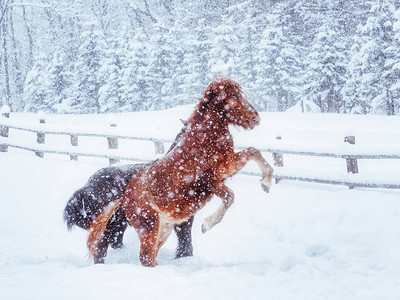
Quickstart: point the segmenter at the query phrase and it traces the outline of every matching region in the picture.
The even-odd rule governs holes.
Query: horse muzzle
[[[256,116],[251,119],[252,120],[247,120],[247,124],[249,129],[253,129],[260,124],[260,117],[258,116]]]

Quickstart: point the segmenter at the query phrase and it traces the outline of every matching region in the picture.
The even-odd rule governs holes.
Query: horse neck
[[[218,139],[222,136],[226,136],[229,135],[229,128],[227,119],[223,116],[221,116],[216,112],[217,110],[209,109],[204,111],[198,110],[195,112],[189,120],[188,123],[192,135],[201,132],[207,134],[207,138],[209,141]]]

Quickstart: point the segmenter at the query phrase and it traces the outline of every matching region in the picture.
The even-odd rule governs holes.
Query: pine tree
[[[387,93],[386,98],[381,104],[383,106],[380,110],[389,115],[400,114],[400,9],[394,13],[394,23],[392,27],[393,33],[392,41],[391,45],[387,47],[384,51],[386,59],[384,68],[383,77],[385,80],[385,85]]]
[[[148,36],[139,27],[130,37],[129,41],[126,42],[126,59],[127,61],[126,66],[122,71],[122,93],[121,98],[124,106],[121,110],[130,111],[136,111],[149,109],[152,100],[148,95],[150,79],[149,70],[149,47]]]
[[[370,110],[370,103],[367,102],[365,98],[362,97],[361,89],[362,83],[361,84],[362,74],[362,64],[359,55],[362,41],[356,36],[354,43],[351,48],[350,53],[350,60],[347,67],[347,78],[346,82],[342,91],[344,101],[345,111],[351,113],[363,114],[367,114]]]
[[[47,69],[48,61],[44,53],[39,53],[36,57],[35,62],[31,70],[27,73],[24,90],[23,99],[25,106],[24,110],[30,112],[37,112],[43,110],[43,111],[47,110],[47,104],[49,85]]]
[[[263,31],[261,40],[258,46],[258,52],[255,58],[256,84],[258,88],[257,99],[256,105],[263,110],[282,111],[287,109],[290,105],[294,104],[296,94],[299,94],[299,84],[300,66],[298,60],[298,52],[296,48],[284,34],[277,15],[264,16],[269,20],[267,25]]]
[[[146,109],[163,109],[173,106],[169,102],[170,98],[168,97],[172,87],[167,82],[171,80],[173,70],[171,64],[173,48],[168,38],[168,34],[164,28],[157,28],[153,33],[150,39],[150,43],[149,72],[151,75],[147,95],[147,97],[152,100],[147,102],[151,105]]]
[[[171,91],[171,97],[174,105],[182,105],[196,102],[195,98],[200,96],[202,90],[207,83],[206,78],[207,67],[209,48],[209,44],[208,39],[205,34],[205,25],[203,20],[197,18],[192,6],[190,2],[186,7],[179,12],[182,17],[178,18],[170,32],[171,43],[175,45],[173,48],[173,55],[179,59],[174,58],[174,71],[171,79],[174,83],[175,89]]]
[[[163,87],[161,91],[161,103],[166,108],[178,105],[178,103],[183,104],[185,97],[180,89],[180,84],[182,84],[184,80],[183,76],[185,67],[184,62],[185,50],[185,39],[187,34],[187,30],[176,24],[164,35],[165,40],[164,49],[168,59],[166,62],[166,68],[163,73],[163,76],[166,76],[163,81]]]
[[[84,30],[81,35],[82,43],[78,51],[78,59],[75,65],[75,89],[74,100],[72,104],[73,108],[73,111],[84,113],[90,113],[99,112],[100,108],[98,96],[98,92],[101,86],[101,83],[98,78],[100,68],[105,56],[105,50],[107,47],[104,40],[104,36],[95,23],[88,23],[84,24]]]
[[[258,47],[258,52],[256,56],[256,62],[255,70],[257,75],[256,83],[259,88],[261,93],[258,95],[256,103],[262,110],[278,110],[278,104],[281,98],[284,97],[282,87],[280,83],[279,64],[280,60],[279,59],[283,40],[281,28],[272,27],[272,26],[265,29],[262,34],[262,38]]]
[[[209,63],[208,61],[209,71],[209,78],[212,79],[216,75],[221,74],[225,75],[227,73],[234,75],[237,73],[236,71],[238,56],[238,51],[237,47],[239,40],[235,32],[233,27],[225,14],[222,18],[221,25],[217,26],[212,32],[213,39],[211,45]]]
[[[345,75],[346,71],[345,52],[345,45],[341,43],[339,38],[335,31],[325,25],[322,25],[316,37],[314,44],[308,57],[309,64],[307,68],[307,76],[308,82],[305,88],[306,97],[312,99],[321,108],[321,112],[339,112],[344,111],[344,103],[342,99],[341,91],[346,80]]]
[[[123,37],[124,32],[121,37],[108,39],[108,48],[105,53],[104,62],[99,69],[98,80],[101,85],[98,92],[98,100],[100,108],[100,112],[118,112],[126,106],[122,95],[124,91],[123,72],[126,67],[126,55],[124,42],[126,42]]]
[[[72,74],[69,70],[68,65],[64,58],[64,55],[60,48],[56,50],[58,51],[55,52],[47,70],[47,74],[49,83],[49,91],[46,101],[47,111],[54,112],[62,112],[60,113],[69,112],[70,107],[68,107],[72,91],[71,90],[71,85],[73,81]]]
[[[391,47],[393,43],[393,26],[394,6],[388,2],[372,3],[369,17],[364,25],[360,26],[355,37],[349,68],[349,79],[346,84],[345,95],[346,105],[352,112],[393,114],[392,96],[390,89],[390,78],[393,77],[388,70],[392,64],[391,57],[394,55]]]
[[[265,27],[267,16],[271,14],[270,10],[263,9],[264,3],[254,0],[249,0],[246,4],[246,10],[243,10],[243,4],[241,3],[232,6],[229,10],[230,14],[230,18],[235,25],[234,28],[239,40],[238,48],[237,73],[237,80],[243,84],[243,87],[250,98],[250,101],[256,101],[260,99],[258,95],[263,95],[263,94],[256,82],[257,78],[257,73],[255,69],[257,65],[257,48],[255,46],[260,44],[261,34]],[[259,110],[262,106],[265,110],[265,105],[260,105]],[[260,94],[256,92],[260,90]]]

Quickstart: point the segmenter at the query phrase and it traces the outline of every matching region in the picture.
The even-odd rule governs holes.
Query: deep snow
[[[125,248],[121,250],[110,250],[105,265],[94,265],[88,259],[85,244],[87,233],[77,227],[69,233],[62,219],[62,211],[71,194],[85,183],[90,175],[107,164],[106,160],[82,158],[77,162],[70,161],[67,156],[47,155],[43,160],[26,151],[11,149],[8,153],[0,153],[0,241],[0,294],[2,299],[184,299],[396,299],[400,293],[400,190],[350,189],[345,187],[285,181],[273,185],[269,194],[264,193],[257,178],[240,174],[226,182],[236,194],[236,200],[221,223],[203,236],[200,229],[203,219],[219,206],[220,200],[216,197],[196,215],[193,230],[194,257],[174,260],[176,237],[172,234],[160,252],[158,259],[159,266],[152,269],[141,267],[138,258],[138,238],[132,227],[125,234]],[[337,130],[328,139],[339,139],[348,129],[358,134],[360,143],[364,142],[369,131],[381,137],[380,141],[398,147],[399,118],[369,117],[364,116],[262,114],[263,124],[253,132],[235,132],[239,141],[250,146],[261,142],[259,136],[272,137],[279,131],[287,138],[294,137],[297,141],[311,137],[319,137],[317,130]],[[172,139],[181,126],[177,120],[188,112],[187,107],[166,112],[135,113],[121,120],[121,127],[139,128],[135,123],[154,131],[167,132]],[[344,161],[319,160],[310,166],[310,158],[284,156],[287,164],[315,169],[323,165],[329,170],[344,168]],[[377,161],[359,165],[362,172],[376,178]],[[78,117],[78,123],[96,124],[107,116]],[[67,122],[70,116],[48,116],[49,121]],[[395,175],[399,172],[389,164],[382,169]],[[15,118],[32,119],[30,114],[16,114]],[[100,142],[87,141],[97,147]],[[52,138],[56,143],[63,144],[58,138]],[[16,139],[24,134],[15,132]]]

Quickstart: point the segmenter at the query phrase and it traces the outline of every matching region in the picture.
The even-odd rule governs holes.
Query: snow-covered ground
[[[206,234],[201,233],[202,220],[219,206],[220,200],[216,197],[196,215],[193,230],[194,257],[174,260],[176,237],[172,234],[158,256],[159,267],[150,269],[141,266],[138,259],[138,237],[131,227],[125,234],[125,248],[121,250],[110,250],[105,265],[94,265],[87,257],[86,240],[87,232],[78,228],[68,232],[62,218],[62,212],[71,194],[85,183],[89,176],[98,169],[107,165],[107,160],[83,158],[76,162],[70,160],[68,156],[46,155],[44,159],[37,158],[32,152],[10,148],[9,153],[0,153],[0,299],[337,299],[397,299],[400,293],[400,190],[356,188],[351,191],[346,187],[285,181],[273,185],[269,194],[263,192],[257,178],[239,174],[226,182],[236,194],[236,200],[221,223]],[[400,117],[322,115],[318,114],[282,114],[264,113],[260,127],[251,132],[234,130],[235,136],[241,144],[256,145],[274,138],[277,134],[300,143],[314,141],[343,143],[343,135],[354,134],[359,144],[369,144],[379,138],[379,143],[392,145],[394,150],[399,148]],[[165,138],[173,138],[180,128],[179,118],[186,118],[191,109],[184,107],[163,112],[151,112],[116,115],[120,127],[159,133]],[[322,169],[345,172],[345,160],[285,156],[286,165],[311,169]],[[380,161],[360,162],[360,171],[376,179],[381,172],[398,176],[398,161],[393,160],[385,165]],[[76,124],[97,125],[101,122],[106,123],[109,116],[76,116]],[[47,123],[69,124],[72,116],[47,116]],[[49,137],[45,143],[68,144],[68,137]],[[80,144],[97,147],[106,143],[87,138],[80,140]],[[10,130],[10,138],[27,139],[29,134]],[[148,156],[151,147],[137,145],[133,150]],[[13,114],[12,118],[28,120],[36,117],[29,114]]]

